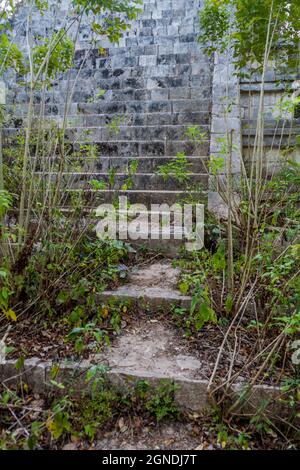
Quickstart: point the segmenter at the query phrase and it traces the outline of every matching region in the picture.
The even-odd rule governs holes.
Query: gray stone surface
[[[9,387],[13,386],[18,388],[25,384],[32,390],[36,391],[37,393],[41,393],[45,392],[46,388],[45,380],[46,378],[46,368],[44,363],[40,360],[35,358],[25,360],[23,367],[16,369],[16,360],[7,360],[6,363],[0,366],[1,382],[5,385]]]
[[[88,361],[76,363],[60,361],[58,373],[54,380],[65,385],[67,391],[71,387],[76,394],[89,388],[90,384],[86,380],[86,373],[93,364],[106,365],[110,366],[107,377],[112,385],[123,388],[134,387],[140,380],[145,380],[154,386],[158,386],[164,381],[175,384],[176,388],[174,398],[180,409],[187,412],[202,413],[208,410],[211,406],[208,393],[208,380],[204,379],[192,378],[196,374],[200,374],[204,367],[194,356],[179,352],[180,348],[175,341],[178,352],[170,358],[164,351],[168,342],[173,341],[168,330],[160,330],[160,334],[150,335],[147,341],[143,342],[143,348],[139,343],[143,338],[137,336],[134,340],[123,339],[123,346],[117,346],[116,350],[108,351],[107,355],[102,354],[94,356]],[[10,360],[0,366],[0,385],[15,388],[27,384],[31,391],[42,395],[51,391],[59,395],[64,393],[64,389],[60,389],[51,383],[50,370],[57,363],[43,362],[36,358],[26,360],[23,369],[16,370],[16,360]],[[256,385],[234,412],[240,415],[250,415],[260,410],[266,415],[270,412],[273,418],[281,420],[289,412],[289,408],[282,400],[284,395],[280,388],[264,385]],[[232,402],[242,395],[245,389],[246,383],[238,383],[233,386],[231,398]],[[131,349],[134,343],[138,349]]]
[[[240,102],[240,96],[239,79],[234,73],[234,68],[230,51],[220,54],[215,52],[212,91],[212,110],[211,125],[210,148],[210,157],[223,158],[224,162],[223,168],[219,172],[221,176],[227,175],[228,167],[228,154],[222,151],[222,146],[224,149],[224,141],[227,142],[228,136],[232,136],[232,157],[231,172],[237,174],[241,171],[242,148],[241,135]],[[210,189],[208,201],[209,210],[216,214],[221,218],[227,218],[227,207],[216,190],[216,179],[213,175],[210,180]]]
[[[208,398],[207,389],[208,381],[186,380],[175,379],[175,384],[178,388],[175,392],[175,401],[182,410],[189,411],[197,412],[201,413],[210,408]]]
[[[79,151],[82,144],[91,144],[95,146],[96,159],[93,163],[99,174],[95,175],[91,161],[85,167],[85,174],[71,179],[67,174],[63,181],[68,189],[77,190],[87,186],[90,179],[97,179],[107,183],[110,164],[104,165],[110,159],[142,158],[144,162],[128,191],[131,200],[146,204],[167,202],[173,204],[181,195],[184,185],[173,178],[168,181],[154,174],[163,157],[169,158],[183,151],[190,157],[195,157],[193,164],[198,169],[190,178],[190,183],[200,183],[207,189],[207,177],[203,173],[203,160],[209,156],[209,144],[212,73],[212,60],[204,54],[197,40],[199,29],[198,13],[204,1],[200,0],[171,1],[167,0],[144,0],[142,13],[118,44],[112,45],[104,38],[96,42],[87,55],[93,35],[90,27],[91,17],[83,18],[76,47],[74,68],[69,75],[62,75],[54,80],[52,89],[45,93],[46,102],[45,111],[48,118],[61,125],[69,79],[73,93],[70,103],[68,127],[65,133],[66,142],[72,142],[74,151]],[[13,113],[8,121],[8,135],[13,136],[13,130],[25,125],[25,119],[29,96],[12,74],[6,77],[8,87],[6,111]],[[47,13],[42,17],[35,12],[33,16],[32,30],[42,36],[49,35],[55,26],[63,26],[70,3],[65,0],[60,4],[51,0],[51,13]],[[26,51],[24,40],[27,8],[22,5],[13,22],[13,27],[20,45]],[[185,133],[189,125],[199,125],[208,138],[199,146],[186,141]],[[108,187],[103,196],[108,199],[114,196],[114,191],[121,189],[126,179],[126,171],[123,166],[112,187]],[[155,239],[151,247],[178,253],[178,244],[171,249],[163,239],[159,245]],[[34,106],[35,116],[39,114],[41,97],[37,91]],[[117,134],[112,134],[109,125],[115,119],[120,120]],[[106,93],[99,99],[96,94],[102,89]],[[106,48],[105,56],[101,55],[99,46]],[[74,26],[70,33],[76,35]]]
[[[168,309],[172,308],[172,306],[177,305],[187,308],[189,308],[191,297],[182,295],[178,289],[177,285],[179,273],[178,269],[173,268],[169,263],[155,263],[143,268],[133,269],[128,276],[128,282],[124,285],[113,291],[104,291],[100,296],[101,299],[106,300],[113,298],[118,301],[127,300],[129,299],[140,306],[145,307],[151,307],[155,312],[155,308],[164,307]]]

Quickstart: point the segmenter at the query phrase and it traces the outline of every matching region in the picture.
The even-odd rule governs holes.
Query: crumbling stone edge
[[[21,370],[16,370],[17,360],[7,360],[4,364],[0,364],[0,378],[1,388],[17,385],[23,383],[27,384],[31,391],[42,395],[55,390],[56,385],[51,380],[51,373],[54,365],[59,365],[55,378],[55,382],[64,384],[66,388],[70,385],[76,393],[88,389],[89,385],[86,379],[86,373],[94,365],[93,361],[85,360],[80,362],[60,361],[43,361],[38,358],[32,358],[24,361]],[[113,368],[108,370],[107,377],[111,384],[120,387],[133,387],[141,380],[146,380],[153,386],[159,385],[164,379],[173,382],[176,386],[174,399],[180,409],[187,412],[202,413],[212,408],[212,404],[209,397],[207,380],[192,380],[181,377],[172,377],[136,370],[131,372],[121,368]],[[264,410],[279,416],[286,415],[287,409],[282,400],[283,393],[279,386],[255,385],[236,411],[238,415],[250,414],[257,411],[264,402]],[[245,394],[246,383],[240,383],[233,386],[229,394],[234,402],[241,394]]]

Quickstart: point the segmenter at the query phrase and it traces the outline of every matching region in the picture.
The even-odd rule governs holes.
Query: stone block
[[[46,367],[46,375],[45,373],[47,390],[54,392],[61,393],[66,393],[65,390],[72,390],[77,393],[84,389],[88,387],[86,380],[86,374],[91,366],[89,362],[85,361],[78,362],[62,361],[58,364],[52,363],[48,363]],[[63,384],[65,388],[61,391],[55,384],[51,384],[51,380],[54,380],[55,382]]]
[[[16,366],[17,360],[14,359],[6,361],[6,363],[1,366],[1,382],[9,387],[18,388],[25,384],[29,387],[29,389],[37,393],[43,393],[45,390],[45,379],[46,375],[45,368],[45,364],[40,360],[36,358],[32,358],[25,361],[23,367],[17,371]]]
[[[178,386],[178,390],[175,391],[175,401],[181,409],[187,411],[201,413],[208,409],[210,405],[209,405],[207,389],[207,381],[194,381],[186,379],[175,379],[175,385]]]

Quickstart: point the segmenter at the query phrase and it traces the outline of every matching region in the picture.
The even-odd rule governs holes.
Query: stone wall
[[[276,167],[280,159],[281,151],[288,147],[293,147],[294,149],[290,156],[300,163],[300,148],[297,142],[296,136],[300,134],[300,119],[296,117],[292,111],[285,106],[286,101],[292,97],[293,93],[293,85],[299,77],[296,73],[289,73],[277,72],[274,68],[270,67],[266,74],[264,87],[265,147],[264,151],[266,164],[271,168]],[[249,79],[244,78],[240,80],[240,86],[241,120],[243,139],[243,154],[246,165],[249,164],[251,158],[255,136],[257,119],[259,108],[259,103],[262,85],[260,74],[255,74]]]
[[[84,19],[81,25],[76,46],[75,65],[69,76],[63,74],[53,82],[51,90],[46,93],[45,114],[58,122],[62,122],[68,85],[72,90],[66,135],[68,141],[74,144],[75,150],[85,143],[95,144],[96,157],[88,167],[91,177],[108,180],[108,171],[113,168],[117,169],[116,185],[108,190],[121,190],[129,159],[138,158],[139,165],[131,192],[127,191],[131,199],[148,204],[152,201],[174,203],[184,191],[183,185],[173,179],[166,181],[155,173],[158,166],[167,162],[179,152],[186,154],[192,170],[191,183],[201,184],[206,190],[208,178],[204,170],[204,163],[210,152],[210,133],[212,100],[213,58],[205,55],[198,44],[199,24],[198,13],[203,0],[144,0],[143,12],[116,46],[107,41],[94,38],[90,27],[91,17]],[[18,83],[18,77],[9,76],[7,80],[8,88],[8,98],[7,113],[11,112],[12,118],[9,123],[10,128],[23,126],[28,104],[28,91]],[[68,14],[67,7],[68,3],[64,0],[60,5],[53,1],[50,13],[42,17],[37,14],[33,15],[33,31],[40,35],[49,36],[53,24],[62,26]],[[23,6],[14,20],[14,28],[20,45],[26,49],[26,10]],[[186,135],[187,128],[196,124],[206,136],[201,145],[190,142]],[[36,92],[34,108],[36,117],[40,110],[41,96]],[[110,123],[118,123],[118,132],[112,137]],[[82,187],[80,178],[77,178],[77,187]],[[99,46],[105,49],[100,51]]]
[[[175,202],[178,194],[185,192],[183,186],[173,179],[167,182],[156,174],[158,166],[167,162],[179,152],[185,152],[192,169],[191,182],[200,184],[209,191],[209,207],[215,212],[219,211],[221,202],[214,188],[213,179],[209,185],[205,171],[206,161],[210,156],[219,156],[226,131],[232,131],[233,144],[232,171],[237,178],[240,174],[242,159],[248,164],[251,157],[255,134],[260,86],[260,77],[239,81],[235,75],[231,58],[228,54],[206,57],[197,40],[199,29],[198,13],[203,4],[203,0],[144,0],[142,13],[117,45],[112,45],[105,39],[96,38],[89,27],[94,17],[83,18],[76,44],[75,64],[69,75],[62,75],[53,81],[51,90],[47,91],[45,97],[45,114],[58,123],[62,123],[68,89],[72,91],[67,122],[66,138],[77,150],[84,144],[94,144],[96,149],[96,159],[90,161],[86,159],[84,182],[89,173],[94,180],[96,172],[100,178],[107,182],[109,169],[116,168],[118,173],[115,187],[109,187],[109,191],[120,190],[126,174],[126,169],[131,159],[138,158],[139,164],[130,196],[134,200],[141,202]],[[266,160],[275,161],[278,157],[278,144],[290,145],[294,143],[300,122],[288,116],[286,121],[277,123],[274,109],[286,87],[296,77],[279,77],[271,70],[267,73],[265,89],[266,93]],[[7,114],[12,113],[8,123],[9,131],[23,126],[28,104],[28,92],[16,75],[9,73],[6,77],[7,89]],[[52,30],[72,20],[69,0],[51,3],[50,11],[43,16],[34,13],[32,27],[34,33],[48,38]],[[12,23],[19,45],[26,51],[26,8],[22,6]],[[191,144],[186,137],[186,130],[193,125],[198,125],[207,136],[200,146]],[[34,110],[37,117],[40,110],[41,95],[35,93]],[[109,128],[112,123],[118,123],[118,132],[113,137]],[[82,187],[81,176],[77,177],[77,187]],[[76,37],[75,24],[69,33]],[[226,163],[220,179],[227,173]],[[299,153],[296,149],[294,158],[299,158]]]

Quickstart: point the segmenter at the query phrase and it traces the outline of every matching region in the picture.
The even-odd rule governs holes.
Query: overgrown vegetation
[[[300,333],[300,221],[299,202],[300,170],[293,156],[299,149],[299,136],[283,145],[279,137],[276,167],[271,167],[265,159],[265,82],[270,66],[290,72],[299,70],[299,29],[300,7],[298,1],[266,0],[207,0],[200,16],[202,34],[200,40],[210,52],[233,54],[237,76],[252,79],[258,72],[261,86],[256,134],[249,158],[241,158],[238,177],[232,178],[233,136],[229,129],[219,142],[221,153],[203,162],[204,171],[210,176],[210,188],[218,194],[226,210],[226,218],[206,212],[206,248],[173,263],[183,269],[178,287],[182,294],[193,296],[190,309],[175,307],[171,313],[174,322],[190,340],[196,341],[200,334],[211,328],[222,333],[223,339],[209,382],[209,388],[216,411],[210,427],[221,447],[249,448],[254,435],[259,435],[262,441],[276,432],[288,445],[297,446],[299,409],[299,374],[298,353],[295,343]],[[28,99],[28,111],[25,119],[15,123],[14,110],[10,114],[1,109],[2,125],[10,128],[3,150],[0,180],[0,240],[1,244],[0,293],[1,328],[4,336],[7,326],[29,320],[31,328],[63,330],[65,344],[70,344],[76,358],[100,351],[121,328],[122,320],[130,308],[130,303],[98,302],[103,289],[115,287],[126,280],[127,271],[123,263],[130,264],[134,251],[125,243],[97,240],[93,232],[95,223],[92,208],[98,205],[105,190],[115,188],[117,169],[111,169],[106,180],[95,179],[87,181],[78,176],[88,167],[93,167],[98,151],[86,132],[75,138],[68,128],[69,113],[76,82],[89,56],[77,60],[75,52],[83,17],[87,14],[102,14],[103,22],[90,24],[93,36],[89,50],[97,50],[99,59],[106,56],[98,41],[103,36],[116,43],[137,14],[140,2],[114,1],[105,2],[73,0],[72,15],[58,30],[54,27],[48,39],[34,36],[32,29],[33,10],[37,8],[46,16],[49,6],[46,1],[24,2],[27,23],[25,50],[16,43],[10,24],[11,15],[19,5],[8,1],[1,15],[0,74],[16,73]],[[174,401],[175,390],[173,384],[164,384],[155,390],[145,382],[139,383],[134,391],[120,390],[108,385],[101,371],[92,368],[85,377],[86,390],[80,399],[57,378],[58,370],[51,375],[50,382],[56,392],[38,413],[22,416],[22,410],[30,399],[24,386],[20,394],[4,386],[1,397],[1,448],[38,448],[59,447],[72,438],[93,441],[106,425],[125,415],[141,413],[158,421],[178,417],[179,412]],[[279,426],[277,417],[262,403],[258,410],[251,410],[251,419],[240,423],[236,418],[241,402],[246,402],[254,386],[263,383],[278,385],[283,390],[280,399],[289,410]],[[187,156],[181,152],[171,161],[157,169],[164,180],[175,179],[187,189],[189,202],[204,202],[208,196],[200,185],[192,185],[190,179],[192,171]],[[55,81],[62,73],[68,79],[62,122],[54,122],[45,117],[47,102]],[[271,147],[274,151],[278,123],[292,120],[285,115],[296,116],[300,98],[288,92],[277,111],[278,117]],[[198,126],[190,126],[183,137],[199,147],[210,136]],[[127,169],[127,178],[120,186],[124,191],[132,188],[139,162],[133,160]],[[117,118],[105,126],[111,140],[119,135],[122,120]],[[247,385],[238,399],[231,396],[231,388],[239,378],[247,379]],[[15,434],[13,421],[19,412],[25,426]],[[101,99],[106,92],[100,89],[90,100]],[[226,96],[227,114],[233,104]],[[19,364],[20,368],[28,351],[23,351]],[[224,355],[227,359],[226,367],[221,373]]]
[[[107,370],[102,366],[92,366],[87,373],[80,372],[73,378],[68,386],[59,380],[60,367],[53,366],[49,379],[53,389],[53,393],[48,395],[46,401],[40,400],[38,410],[28,414],[25,426],[31,431],[17,435],[13,428],[3,432],[0,436],[0,449],[23,449],[61,448],[65,444],[71,441],[80,443],[84,447],[88,447],[106,430],[117,425],[122,433],[127,430],[126,417],[130,417],[133,420],[140,415],[146,421],[156,423],[166,419],[170,420],[179,418],[180,414],[174,398],[176,388],[171,382],[163,380],[155,386],[150,385],[148,381],[142,380],[129,386],[120,387],[111,383]],[[11,391],[6,385],[6,390],[1,394],[0,407],[0,425],[6,427],[11,421],[9,410],[14,408],[18,414],[27,401],[30,410],[30,394],[24,395],[24,389],[26,389],[26,382],[22,382],[23,396],[16,391]],[[77,381],[83,381],[86,386],[86,390],[80,393],[76,392]]]
[[[219,51],[225,51],[228,47],[232,48],[234,60],[238,71],[240,71],[245,67],[254,66],[258,71],[262,71],[266,60],[275,62],[277,67],[287,67],[292,71],[299,68],[299,54],[300,6],[298,0],[207,0],[204,7],[200,13],[201,32],[200,41],[206,47],[208,52]]]

